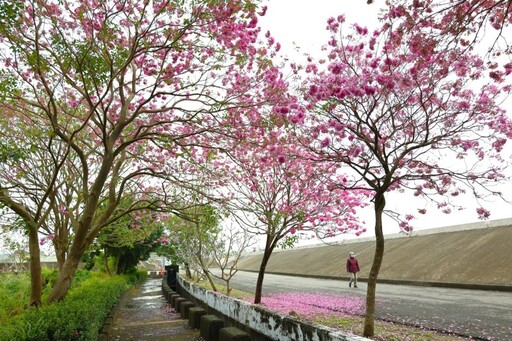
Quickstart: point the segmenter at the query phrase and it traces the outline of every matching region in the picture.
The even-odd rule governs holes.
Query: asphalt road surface
[[[499,341],[512,341],[512,292],[506,292],[411,286],[384,284],[377,284],[377,318],[437,330],[444,331],[480,340]],[[362,282],[358,283],[359,288],[348,288],[348,281],[322,279],[266,274],[264,279],[263,290],[263,295],[272,293],[287,292],[338,293],[366,297],[366,283]],[[257,273],[240,271],[233,278],[230,284],[235,288],[247,291],[254,291]]]

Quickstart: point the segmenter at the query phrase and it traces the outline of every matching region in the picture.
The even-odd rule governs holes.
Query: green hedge
[[[44,306],[39,309],[29,310],[13,319],[11,323],[0,331],[0,340],[35,340],[39,341],[52,340],[96,340],[100,329],[106,317],[117,302],[120,296],[129,286],[145,277],[145,272],[135,272],[128,275],[109,277],[99,274],[90,273],[86,270],[78,272],[72,287],[65,299],[61,302]]]
[[[23,314],[30,299],[30,279],[28,275],[24,274],[0,274],[0,334],[2,334],[3,326],[10,323],[13,318],[19,314]]]

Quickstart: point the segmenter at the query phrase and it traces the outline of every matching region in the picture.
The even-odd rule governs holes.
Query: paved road
[[[378,318],[445,331],[471,337],[482,340],[503,341],[512,341],[512,293],[505,292],[457,289],[447,288],[419,287],[401,285],[379,284],[377,288],[377,314]],[[366,283],[359,283],[359,289],[349,288],[346,281],[309,278],[266,274],[264,280],[263,295],[280,292],[315,292],[347,294],[366,297]],[[236,288],[248,291],[255,291],[256,273],[239,271],[232,280],[231,285]]]
[[[162,278],[156,279],[149,279],[140,285],[132,288],[122,296],[114,311],[113,331],[110,341],[140,341],[144,340],[159,341],[169,340],[176,341],[197,341],[202,340],[199,335],[199,331],[192,329],[188,326],[188,320],[182,319],[179,313],[178,313],[168,305],[162,293]]]

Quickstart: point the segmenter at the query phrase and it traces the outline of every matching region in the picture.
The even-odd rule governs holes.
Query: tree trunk
[[[186,273],[187,278],[192,278],[192,274],[190,268],[189,263],[184,263],[185,267]]]
[[[109,257],[105,248],[104,253],[104,265],[108,275],[111,276],[112,276],[112,274],[109,265]],[[118,264],[117,264],[116,269],[117,271],[118,265]],[[120,258],[117,258],[116,261],[117,263],[117,260]]]
[[[65,250],[61,242],[59,241],[54,241],[54,248],[57,260],[58,268],[59,272],[61,271],[66,259],[66,254],[67,250]]]
[[[85,206],[76,230],[74,238],[69,251],[68,257],[65,262],[54,286],[48,298],[48,303],[62,300],[65,296],[70,288],[73,276],[78,267],[81,258],[85,252],[87,247],[91,244],[99,232],[98,228],[95,233],[89,233],[96,211],[97,213],[99,196],[109,175],[114,159],[112,149],[114,142],[121,131],[112,134],[107,140],[103,159],[97,177],[85,202]],[[116,206],[107,205],[107,211],[110,210],[110,215]],[[101,219],[107,220],[108,215]]]
[[[119,268],[121,260],[121,255],[117,255],[119,256],[116,256],[115,261],[115,269],[113,270],[116,270],[112,273],[117,274],[123,273],[119,271]],[[108,264],[108,257],[107,259],[107,266]]]
[[[55,236],[53,240],[52,240],[57,260],[58,268],[59,272],[61,271],[65,261],[68,250],[68,243],[67,232],[66,234],[64,227],[59,227],[58,232]]]
[[[212,278],[209,271],[208,270],[203,268],[203,270],[202,268],[204,274],[207,278],[211,286],[213,291],[217,292],[218,291]]]
[[[199,264],[204,275],[207,279],[213,291],[217,292],[217,289],[213,280],[210,274],[209,267],[209,265],[206,265],[206,264],[202,256],[201,257],[201,253],[199,253],[194,256],[196,257]]]
[[[4,188],[0,187],[0,202],[8,207],[23,219],[25,227],[28,231],[29,243],[30,266],[31,286],[30,306],[40,307],[42,301],[42,274],[40,256],[40,249],[38,237],[38,231],[37,224],[27,208],[21,204],[12,200]]]
[[[29,268],[30,266],[31,287],[30,302],[30,306],[38,307],[41,306],[42,300],[42,273],[40,257],[40,249],[38,237],[38,232],[36,228],[29,226],[27,226],[29,233],[29,247],[30,261]]]
[[[84,252],[77,252],[76,248],[79,248],[76,246],[74,244],[72,248],[60,272],[56,282],[48,298],[47,302],[50,303],[60,301],[65,297],[71,285],[73,276],[78,267],[80,259]]]
[[[257,304],[261,303],[262,289],[264,276],[267,264],[272,253],[272,249],[266,249],[263,255],[262,261],[261,262],[257,280],[255,294],[254,303]]]
[[[375,224],[376,246],[373,263],[369,275],[367,286],[366,311],[363,336],[367,337],[374,337],[375,305],[377,279],[383,258],[384,248],[384,239],[382,227],[382,214],[386,203],[384,193],[377,193],[375,197],[374,207],[375,213]]]

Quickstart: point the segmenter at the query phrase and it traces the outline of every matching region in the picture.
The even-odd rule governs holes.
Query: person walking
[[[360,270],[360,268],[354,252],[350,252],[346,264],[346,271],[351,274],[350,275],[349,287],[353,286],[352,285],[352,282],[354,282],[354,288],[358,288],[357,283],[357,274]]]

